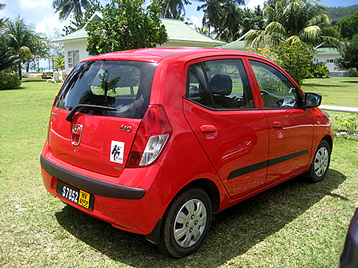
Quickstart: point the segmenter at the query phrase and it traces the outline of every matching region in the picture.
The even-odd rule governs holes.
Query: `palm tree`
[[[221,32],[219,36],[226,42],[230,42],[234,41],[234,36],[239,29],[240,26],[242,21],[242,9],[237,5],[241,4],[245,4],[243,0],[226,0],[223,4],[222,21],[220,27]]]
[[[298,42],[302,42],[311,47],[316,46],[323,42],[339,45],[339,34],[330,24],[329,17],[325,14],[323,14],[323,6],[315,0],[271,0],[269,5],[264,9],[264,17],[266,20],[266,26],[265,30],[257,30],[250,33],[245,40],[254,47],[257,47],[271,45],[277,45],[284,41],[291,43]]]
[[[40,34],[36,33],[33,26],[30,26],[25,23],[24,20],[18,17],[14,21],[10,20],[6,23],[4,35],[7,41],[7,46],[12,49],[12,54],[17,56],[22,60],[18,62],[18,68],[20,79],[21,77],[21,63],[25,62],[29,65],[30,61],[32,61],[35,57],[35,55],[45,56],[47,50],[46,41]]]
[[[242,12],[242,18],[240,28],[238,32],[238,36],[241,36],[245,34],[251,30],[263,30],[264,28],[263,12],[260,7],[260,5],[253,10],[249,9],[250,8],[245,7]]]
[[[82,9],[86,9],[89,3],[88,0],[53,0],[53,8],[55,9],[55,13],[59,12],[59,19],[62,20],[66,20],[72,12],[76,16],[82,17]]]
[[[20,60],[18,56],[17,55],[13,55],[10,49],[10,48],[7,47],[4,42],[0,42],[0,70],[4,70],[9,68],[15,65]]]
[[[185,10],[184,5],[187,5],[192,3],[188,0],[183,0],[185,1],[179,0],[159,0],[159,5],[163,8],[162,13],[163,17],[166,18],[179,19],[183,19],[185,15]]]
[[[221,19],[223,15],[223,5],[222,0],[198,0],[201,2],[206,2],[202,5],[197,7],[197,11],[202,10],[204,11],[204,15],[202,20],[202,24],[203,26],[208,28],[208,35],[210,36],[211,31],[211,27],[215,31],[216,31],[221,28],[220,27],[221,23]]]
[[[244,4],[244,0],[198,0],[205,3],[197,8],[204,11],[203,22],[203,26],[209,28],[209,36],[211,27],[217,34],[217,36],[226,41],[234,41],[234,35],[238,30],[240,24],[241,18],[241,10],[237,5]]]

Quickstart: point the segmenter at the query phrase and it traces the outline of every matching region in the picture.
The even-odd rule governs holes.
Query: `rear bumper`
[[[171,200],[180,189],[160,166],[155,164],[148,168],[129,169],[120,176],[125,176],[129,180],[137,178],[135,177],[143,178],[143,188],[127,186],[111,183],[95,178],[93,172],[91,177],[85,172],[78,172],[78,167],[73,171],[71,165],[56,160],[55,163],[46,158],[46,154],[41,155],[42,176],[44,185],[49,192],[66,203],[94,217],[109,223],[114,227],[127,231],[144,235],[151,234],[158,222],[162,217]],[[94,195],[94,201],[93,210],[89,210],[55,193],[58,179]]]
[[[87,190],[93,194],[105,197],[125,199],[134,199],[134,200],[143,198],[146,192],[144,189],[133,188],[110,183],[102,181],[86,176],[79,174],[63,168],[49,161],[41,155],[40,161],[42,167],[47,173],[53,177],[60,178],[68,183]]]

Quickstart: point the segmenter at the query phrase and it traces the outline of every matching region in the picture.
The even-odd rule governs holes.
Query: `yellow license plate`
[[[80,189],[78,204],[88,209],[89,208],[90,200],[90,194],[81,190]]]

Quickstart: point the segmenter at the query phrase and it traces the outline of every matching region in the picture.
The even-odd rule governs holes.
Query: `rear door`
[[[151,63],[117,61],[83,62],[73,71],[62,88],[51,114],[49,138],[49,144],[56,157],[75,166],[106,175],[113,176],[118,176],[124,168],[137,130],[143,116],[148,106],[152,79],[156,67]]]
[[[303,94],[283,73],[270,64],[256,60],[249,60],[251,65],[260,91],[264,107],[263,109],[267,122],[269,134],[269,146],[267,184],[296,174],[309,165],[309,160],[313,139],[313,122],[310,109],[303,109],[302,104]]]
[[[237,198],[264,185],[266,178],[266,163],[268,155],[268,142],[267,123],[263,111],[255,109],[256,97],[252,94],[242,60],[238,57],[192,62],[187,67],[187,93],[184,102],[184,111],[186,118],[232,198]]]

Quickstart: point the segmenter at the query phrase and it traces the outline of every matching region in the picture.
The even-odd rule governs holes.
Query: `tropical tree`
[[[245,4],[243,0],[228,0],[223,2],[223,7],[222,18],[220,27],[220,31],[218,37],[223,40],[227,42],[231,42],[235,40],[234,36],[238,31],[240,27],[242,20],[242,9],[237,5],[241,4]]]
[[[10,48],[13,55],[16,55],[22,60],[18,62],[18,72],[21,79],[21,63],[27,63],[27,70],[31,61],[35,59],[36,56],[44,57],[46,56],[47,48],[48,44],[46,39],[42,35],[35,32],[33,26],[26,24],[22,18],[18,17],[14,20],[9,20],[6,24],[5,28],[4,35],[6,41],[6,45]]]
[[[16,65],[19,60],[19,58],[17,55],[13,55],[10,49],[10,48],[7,47],[4,42],[0,40],[0,71],[8,69],[15,65]]]
[[[88,4],[84,12],[85,13],[77,14],[73,14],[71,21],[70,19],[70,23],[68,26],[64,26],[63,30],[65,35],[67,35],[78,30],[83,28],[89,21],[95,12],[97,11],[101,12],[103,10],[103,6],[101,4],[98,0],[88,0]]]
[[[246,7],[242,10],[242,15],[241,24],[238,32],[237,33],[238,36],[241,36],[245,34],[251,30],[262,30],[264,29],[263,10],[259,7],[261,6],[257,6],[254,10],[252,10]]]
[[[316,0],[271,0],[269,5],[267,5],[264,11],[264,17],[266,21],[266,28],[263,30],[257,30],[250,33],[245,40],[253,46],[258,47],[272,45],[278,45],[284,41],[288,41],[289,43],[302,42],[311,48],[324,42],[338,46],[340,45],[339,38],[340,36],[338,32],[331,26],[329,17],[323,13],[324,10],[322,5]]]
[[[343,38],[351,39],[358,31],[358,11],[357,11],[351,15],[350,16],[345,18],[338,22],[340,32]]]
[[[19,58],[18,56],[12,54],[12,53],[9,47],[5,44],[6,40],[4,34],[6,22],[9,20],[6,18],[0,18],[0,71],[3,70],[7,69],[11,67],[16,64]],[[6,5],[0,3],[0,10],[4,8]]]
[[[53,8],[55,9],[55,13],[59,12],[59,19],[62,20],[66,20],[72,13],[76,16],[82,17],[83,13],[83,8],[84,10],[87,8],[88,4],[88,0],[53,0]]]
[[[99,22],[90,21],[87,26],[88,40],[87,50],[91,55],[95,55],[109,52],[140,48],[151,47],[165,43],[168,39],[166,31],[159,18],[161,8],[155,0],[145,9],[140,0],[113,0],[113,3],[107,4],[103,11],[103,19]]]
[[[198,10],[203,10],[204,14],[202,24],[209,29],[209,36],[212,28],[216,34],[216,37],[228,42],[233,41],[235,33],[239,30],[240,25],[241,21],[242,11],[237,5],[244,4],[244,0],[216,0],[218,1],[210,0],[200,0],[198,1],[205,2],[202,6],[198,6]]]
[[[188,0],[159,0],[158,2],[159,4],[162,8],[162,14],[164,18],[180,19],[183,20],[185,15],[185,10],[184,5],[187,5],[192,3]]]
[[[345,69],[356,68],[357,71],[358,69],[358,34],[355,34],[351,40],[343,45],[341,50],[342,56],[342,57],[337,59],[336,61],[336,65],[341,69]]]
[[[217,31],[220,29],[223,10],[223,4],[221,0],[198,0],[201,2],[205,2],[205,3],[197,8],[198,12],[200,10],[204,11],[204,15],[202,20],[202,24],[203,26],[208,28],[209,32],[209,37],[211,33],[211,28],[215,30],[213,31]]]
[[[54,58],[53,65],[54,69],[58,71],[60,70],[64,70],[65,68],[65,58],[63,56],[59,56],[59,57]]]

